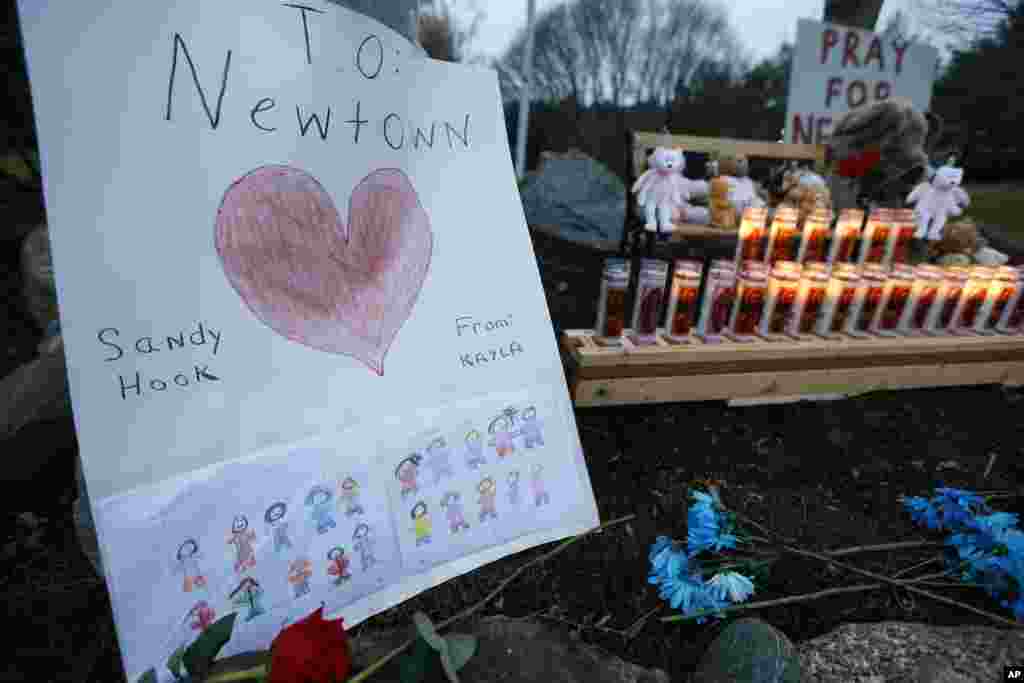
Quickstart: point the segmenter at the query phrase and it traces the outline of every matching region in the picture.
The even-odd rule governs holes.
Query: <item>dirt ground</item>
[[[716,403],[579,410],[576,415],[603,521],[634,513],[637,519],[576,543],[556,561],[531,568],[481,613],[545,619],[563,625],[571,634],[636,663],[663,668],[677,676],[691,669],[719,627],[662,623],[652,618],[634,639],[619,634],[660,603],[646,581],[648,548],[657,534],[684,535],[686,483],[704,475],[725,481],[725,502],[813,550],[927,537],[911,525],[896,498],[901,494],[923,494],[939,483],[985,491],[1014,489],[1023,478],[1020,410],[1024,393],[994,387],[884,393],[832,403],[732,408]],[[73,432],[64,424],[41,427],[0,448],[9,459],[50,459],[51,465],[22,481],[7,480],[2,500],[7,511],[0,581],[10,617],[9,650],[19,654],[0,663],[0,680],[116,681],[122,678],[106,590],[77,547],[71,523]],[[966,612],[880,590],[767,609],[759,614],[797,641],[813,638],[845,622],[902,619],[949,625],[984,622]],[[535,234],[535,249],[556,330],[592,325],[602,255]],[[517,554],[454,580],[371,619],[354,630],[405,624],[414,610],[423,609],[440,620],[474,603],[523,563],[547,548]],[[858,577],[833,573],[813,561],[784,560],[774,565],[767,584],[757,587],[756,599],[766,599],[859,582]],[[31,356],[38,333],[17,306],[17,274],[9,266],[4,273],[4,325],[7,354],[2,372]],[[929,557],[929,551],[851,557],[860,568],[890,573]],[[1001,610],[977,590],[955,586],[940,591],[991,611]],[[38,515],[29,523],[14,516],[28,510]],[[992,454],[997,456],[987,478],[981,476]]]

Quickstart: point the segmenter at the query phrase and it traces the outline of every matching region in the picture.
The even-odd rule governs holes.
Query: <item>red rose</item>
[[[881,158],[881,154],[879,149],[870,149],[863,152],[839,161],[837,170],[840,176],[855,178],[864,176],[880,162]]]
[[[351,653],[342,618],[331,621],[324,620],[321,607],[307,617],[288,626],[277,635],[271,645],[271,662],[267,683],[340,683],[345,680],[351,669]]]

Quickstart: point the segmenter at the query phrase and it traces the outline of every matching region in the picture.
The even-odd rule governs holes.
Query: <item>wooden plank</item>
[[[738,237],[738,229],[717,227],[710,225],[706,225],[687,223],[673,223],[669,241],[672,242],[679,242],[695,238],[718,238],[724,240],[736,240]],[[656,232],[656,229],[650,229],[645,226],[644,229],[648,232]]]
[[[670,135],[671,145],[681,147],[686,151],[713,153],[739,154],[754,158],[818,161],[825,161],[825,149],[824,145],[783,143],[683,135]],[[634,146],[641,150],[641,159],[645,149],[657,147],[666,138],[662,133],[645,131],[635,131]]]
[[[977,362],[1024,359],[1024,335],[993,335],[989,336],[962,336],[850,339],[835,340],[763,341],[744,343],[728,342],[709,344],[694,340],[689,344],[668,344],[646,349],[641,353],[632,352],[628,346],[593,352],[592,347],[575,347],[572,356],[581,373],[595,376],[598,368],[603,372],[615,368],[625,368],[620,374],[637,373],[646,368],[645,374],[686,374],[702,368],[732,364],[734,371],[763,369],[764,363],[791,362],[787,367],[793,368],[805,364],[809,368],[822,363],[878,365],[883,364],[912,364],[917,360],[936,362]],[[587,331],[574,331],[565,334],[592,334]],[[678,368],[676,372],[670,372],[670,367]]]
[[[879,368],[855,368],[778,372],[740,373],[684,377],[628,378],[604,380],[578,380],[573,382],[573,396],[577,407],[596,407],[633,404],[780,397],[820,394],[855,394],[884,390],[991,384],[1024,385],[1024,361],[1012,362],[935,365],[925,364]]]

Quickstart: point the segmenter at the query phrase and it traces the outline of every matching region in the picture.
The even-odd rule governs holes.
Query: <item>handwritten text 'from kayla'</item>
[[[172,352],[182,349],[206,347],[215,357],[221,346],[221,333],[199,322],[195,329],[161,337],[144,336],[133,339],[122,337],[120,330],[113,327],[104,328],[98,331],[97,340],[104,348],[105,362],[115,362],[129,355],[148,357],[161,353]],[[118,373],[120,395],[123,400],[176,389],[180,390],[220,380],[209,368],[207,364],[193,364],[193,368],[167,376],[150,376],[138,371],[127,375]]]
[[[470,117],[468,112],[460,122],[437,121],[421,126],[404,121],[399,113],[381,111],[374,118],[375,128],[385,143],[394,151],[409,146],[416,150],[432,148],[436,145],[451,150],[468,148],[470,143]],[[216,130],[221,122],[222,105],[229,92],[229,84],[232,71],[232,49],[226,51],[219,88],[215,99],[201,86],[199,65],[194,62],[185,41],[180,34],[175,33],[168,82],[165,121],[172,121],[173,104],[179,73],[187,65],[197,95],[212,129]],[[399,69],[388,66],[386,55],[390,53],[381,37],[374,34],[367,34],[353,47],[354,69],[364,80],[377,80]],[[277,101],[272,97],[264,97],[253,103],[249,112],[249,121],[254,128],[264,134],[274,134],[291,116],[279,110]],[[324,111],[310,112],[297,103],[295,109],[296,132],[303,138],[315,128],[315,133],[323,142],[329,138],[334,112],[330,106]],[[307,65],[313,65],[310,25],[325,10],[297,4],[283,3],[282,11],[294,12],[296,19],[295,30],[303,33],[305,41],[305,53],[294,57]],[[351,132],[353,144],[359,144],[361,129],[372,122],[364,114],[361,101],[355,100],[351,108],[353,117],[342,122]]]
[[[461,368],[475,368],[484,367],[493,363],[516,357],[524,352],[523,346],[516,340],[492,341],[487,348],[479,348],[473,351],[457,354]],[[484,320],[477,320],[470,316],[460,316],[455,319],[456,335],[460,338],[477,338],[507,331],[512,328],[511,315],[504,318]]]

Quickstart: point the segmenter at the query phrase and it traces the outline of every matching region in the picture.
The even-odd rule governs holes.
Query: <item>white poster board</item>
[[[124,662],[131,681],[151,667],[166,680],[165,659],[218,616],[240,614],[223,656],[266,646],[282,626],[324,604],[351,625],[458,574],[528,547],[591,529],[599,522],[553,331],[516,187],[495,73],[421,59],[401,36],[371,20],[326,2],[295,4],[256,0],[78,3],[21,0],[19,6],[33,91],[75,420]]]
[[[938,52],[934,47],[919,43],[909,43],[864,30],[800,18],[797,28],[797,39],[791,67],[784,140],[790,143],[823,143],[839,117],[852,109],[894,96],[907,97],[919,111],[928,111],[938,64]]]

